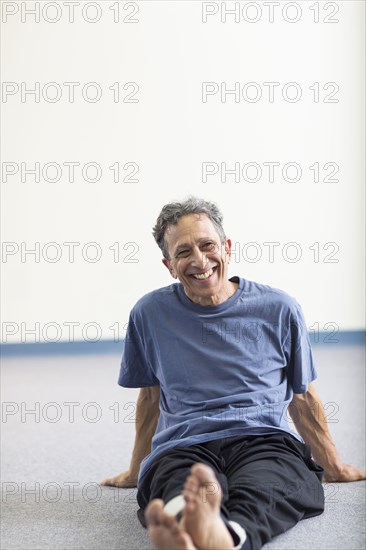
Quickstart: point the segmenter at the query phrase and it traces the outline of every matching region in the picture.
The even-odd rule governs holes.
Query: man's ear
[[[227,239],[225,242],[225,251],[227,255],[228,253],[229,258],[231,258],[231,253],[232,243],[230,239]]]
[[[165,258],[163,258],[162,261],[162,263],[166,266],[170,273],[173,278],[176,279],[177,277],[176,273],[175,272],[170,263],[170,261]]]

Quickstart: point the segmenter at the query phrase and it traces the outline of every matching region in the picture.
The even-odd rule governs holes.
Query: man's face
[[[188,297],[195,302],[200,302],[211,296],[222,296],[228,288],[228,266],[230,259],[231,240],[227,240],[224,244],[220,242],[220,238],[210,219],[204,214],[192,214],[181,217],[176,225],[169,226],[165,235],[165,239],[169,252],[170,260],[163,259],[164,264],[168,268],[172,276],[179,279],[183,286]]]

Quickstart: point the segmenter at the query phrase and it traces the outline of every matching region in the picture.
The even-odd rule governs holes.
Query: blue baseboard
[[[0,345],[0,355],[4,357],[15,356],[38,355],[78,355],[91,354],[95,355],[108,354],[118,354],[122,355],[124,345],[123,341],[116,342],[107,340],[109,341],[88,342],[84,341],[45,343],[26,343],[4,344]]]
[[[123,341],[116,342],[112,340],[104,340],[106,341],[92,342],[79,341],[73,342],[39,343],[26,343],[4,344],[0,345],[0,355],[3,357],[36,355],[58,355],[109,354],[122,354],[124,345]],[[324,332],[313,333],[313,331],[309,333],[310,341],[313,347],[320,346],[326,346],[330,349],[336,346],[347,346],[352,345],[365,346],[366,342],[366,331],[361,330],[357,331],[342,331],[334,333]]]
[[[332,333],[325,331],[320,332],[316,333],[312,331],[308,333],[312,346],[316,346],[353,345],[359,345],[364,346],[366,343],[366,330],[360,330],[358,331],[341,331]]]

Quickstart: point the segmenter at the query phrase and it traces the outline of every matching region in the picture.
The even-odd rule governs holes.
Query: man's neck
[[[232,296],[234,295],[240,284],[231,281],[227,281],[228,284],[226,285],[221,294],[204,297],[196,295],[191,296],[187,293],[185,287],[184,289],[186,296],[194,303],[204,307],[208,306],[216,306],[221,304],[228,300]]]

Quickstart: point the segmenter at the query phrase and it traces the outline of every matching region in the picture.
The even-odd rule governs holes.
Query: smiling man
[[[141,387],[137,403],[135,444],[129,470],[113,478],[104,480],[103,484],[121,487],[138,487],[139,519],[148,530],[155,547],[160,550],[195,549],[221,550],[239,548],[255,550],[302,519],[322,514],[324,507],[324,494],[321,481],[351,481],[365,478],[365,472],[342,462],[328,431],[323,406],[313,384],[316,374],[306,328],[300,306],[285,292],[235,276],[227,278],[231,254],[231,240],[227,239],[222,224],[222,216],[215,204],[190,196],[186,201],[164,205],[152,233],[163,254],[163,263],[177,282],[143,296],[131,311],[119,381],[123,387]],[[292,430],[287,412],[291,415],[297,431]]]
[[[164,234],[164,240],[161,245],[165,254],[163,261],[173,277],[182,283],[186,296],[193,302],[202,306],[213,306],[223,303],[235,293],[239,286],[237,282],[228,280],[228,266],[230,258],[231,241],[226,239],[220,227],[215,227],[207,215],[189,214],[180,218],[176,225],[169,225]]]

